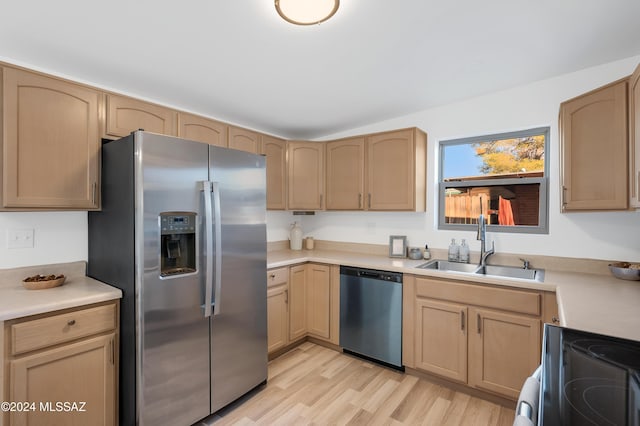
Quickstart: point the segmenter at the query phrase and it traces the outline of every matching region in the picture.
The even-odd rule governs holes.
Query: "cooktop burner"
[[[539,415],[540,425],[605,425],[640,426],[640,342],[621,339],[553,326],[545,324],[541,394],[542,398]]]
[[[612,404],[611,401],[624,401],[627,393],[627,387],[625,382],[614,379],[606,379],[594,377],[585,377],[571,380],[564,385],[563,395],[574,415],[572,417],[572,424],[586,424],[625,425],[625,413],[618,404]]]

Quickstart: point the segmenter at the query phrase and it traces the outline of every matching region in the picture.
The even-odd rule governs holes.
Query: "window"
[[[546,156],[548,149],[549,127],[514,132],[444,141],[440,141],[439,218],[439,229],[475,230],[481,213],[485,219],[488,232],[539,233],[548,233],[548,162]]]

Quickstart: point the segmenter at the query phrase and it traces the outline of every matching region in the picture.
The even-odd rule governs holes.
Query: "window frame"
[[[455,139],[447,140],[439,142],[438,213],[438,230],[473,231],[477,229],[477,224],[463,224],[445,223],[445,192],[449,188],[493,186],[539,184],[539,193],[538,214],[539,222],[537,226],[519,225],[510,226],[491,224],[487,224],[486,232],[518,233],[533,234],[549,234],[549,157],[548,159],[550,126],[541,127],[509,132]],[[468,145],[475,143],[496,140],[529,137],[529,136],[544,135],[545,139],[544,152],[544,164],[543,177],[500,178],[476,179],[467,181],[461,180],[444,181],[443,177],[445,157],[445,147],[455,145]]]

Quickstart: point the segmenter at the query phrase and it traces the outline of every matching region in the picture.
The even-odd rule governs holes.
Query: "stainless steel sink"
[[[474,273],[477,268],[478,270],[478,265],[465,263],[450,262],[445,260],[433,260],[424,264],[418,265],[417,268],[434,270],[447,271],[459,272]]]
[[[544,270],[536,269],[526,269],[519,267],[492,265],[487,265],[477,269],[474,273],[489,276],[495,276],[508,278],[512,278],[532,280],[540,282],[544,282]]]
[[[507,278],[523,279],[540,282],[544,282],[544,270],[538,269],[526,269],[519,267],[496,265],[488,265],[481,267],[475,264],[452,262],[445,260],[433,260],[417,266],[416,268],[432,270],[437,270],[447,272],[458,272],[462,273]]]

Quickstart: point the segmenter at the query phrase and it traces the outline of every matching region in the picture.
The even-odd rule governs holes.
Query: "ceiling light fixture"
[[[288,22],[298,25],[309,25],[318,24],[327,20],[335,14],[339,6],[339,0],[275,0],[275,7],[279,15]]]

